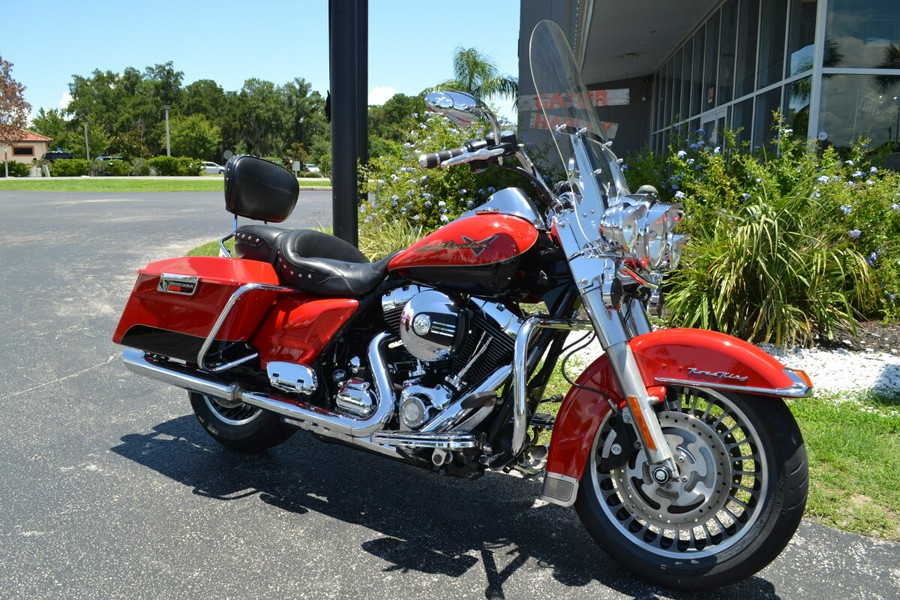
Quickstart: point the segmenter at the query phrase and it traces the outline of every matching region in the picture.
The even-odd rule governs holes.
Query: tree
[[[83,135],[74,130],[70,122],[65,119],[61,110],[53,109],[45,111],[42,107],[33,119],[31,129],[43,135],[53,138],[53,146],[75,153],[80,150],[79,154],[83,156],[84,148],[84,142]]]
[[[891,42],[883,49],[883,61],[876,67],[886,69],[900,69],[900,45]],[[875,77],[875,88],[878,93],[886,96],[890,90],[900,82],[900,76],[894,75],[879,75]]]
[[[182,90],[179,104],[183,115],[189,116],[197,114],[202,115],[214,123],[220,123],[226,108],[226,95],[222,87],[212,80],[202,79],[189,84]]]
[[[221,133],[220,128],[212,123],[205,117],[201,115],[192,115],[185,117],[177,117],[171,120],[170,129],[171,148],[173,156],[184,156],[206,160],[213,160],[218,158],[218,152],[221,141]]]
[[[25,127],[31,106],[24,98],[25,86],[13,79],[11,72],[13,64],[4,60],[0,55],[0,142],[9,142],[14,140],[19,130]]]
[[[514,98],[518,95],[518,82],[516,78],[506,75],[501,75],[497,68],[489,58],[474,48],[465,49],[458,47],[455,52],[453,63],[454,79],[443,83],[440,87],[448,87],[471,93],[478,99],[483,101],[489,97],[498,95]]]
[[[255,78],[251,78],[245,82],[239,96],[238,110],[240,133],[239,137],[244,145],[242,150],[247,153],[262,156],[271,156],[282,151],[284,146],[284,138],[287,127],[286,105],[283,101],[283,94],[273,83]]]

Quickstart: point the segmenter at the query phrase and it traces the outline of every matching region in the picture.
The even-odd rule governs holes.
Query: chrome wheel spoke
[[[598,470],[600,457],[595,452],[592,458],[592,483],[604,510],[617,528],[637,543],[660,555],[682,557],[689,554],[699,557],[720,552],[738,541],[759,515],[758,507],[768,488],[768,476],[763,467],[766,457],[760,446],[758,433],[739,409],[728,398],[710,390],[682,389],[677,402],[667,402],[658,419],[678,465],[680,477],[661,486],[650,476],[650,466],[644,453],[639,451],[622,467],[605,473]],[[607,433],[601,428],[599,440]]]

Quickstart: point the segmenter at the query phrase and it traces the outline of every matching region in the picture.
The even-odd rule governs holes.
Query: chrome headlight
[[[688,234],[669,234],[669,263],[668,268],[675,269],[681,260],[683,249],[690,237]]]
[[[683,216],[683,205],[679,203],[670,204],[657,202],[650,202],[640,197],[630,197],[605,211],[600,221],[600,231],[606,240],[617,245],[647,269],[656,270],[675,267],[680,260],[682,249],[688,237],[674,234],[674,229]]]
[[[669,235],[680,220],[683,210],[682,204],[674,204],[656,203],[650,207],[646,214],[643,225],[644,234],[647,240],[647,251],[645,264],[652,269],[658,269],[664,266],[669,246]]]
[[[600,220],[600,233],[608,240],[618,244],[630,252],[641,236],[640,227],[647,209],[646,204],[632,204],[623,202],[606,210]]]

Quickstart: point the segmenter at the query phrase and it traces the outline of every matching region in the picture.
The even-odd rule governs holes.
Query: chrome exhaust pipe
[[[125,366],[134,373],[178,387],[230,402],[241,402],[282,415],[291,423],[299,427],[319,432],[324,436],[349,439],[364,438],[383,428],[392,415],[396,400],[387,368],[382,359],[381,348],[391,336],[387,333],[381,333],[373,339],[368,348],[368,358],[373,374],[378,404],[373,414],[365,418],[358,418],[333,412],[298,400],[291,400],[271,394],[245,390],[235,383],[227,384],[220,381],[213,375],[176,364],[162,364],[147,358],[144,352],[133,349],[125,349],[121,355]]]

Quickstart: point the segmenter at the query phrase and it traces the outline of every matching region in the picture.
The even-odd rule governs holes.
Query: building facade
[[[16,162],[30,165],[36,159],[42,158],[48,150],[52,138],[45,136],[26,130],[19,130],[18,134],[15,139],[7,143],[0,142],[0,157],[4,161]]]
[[[638,0],[626,3],[609,0],[564,0],[549,2],[522,0],[521,36],[525,39],[536,21],[547,18],[557,21],[567,33],[589,89],[630,89],[628,106],[599,108],[602,120],[617,124],[615,146],[620,155],[646,144],[662,153],[676,136],[698,136],[711,143],[719,142],[723,129],[737,131],[738,140],[761,150],[773,141],[773,112],[779,111],[794,134],[845,148],[859,138],[869,139],[870,147],[893,150],[900,139],[900,0],[687,0],[667,2]]]

